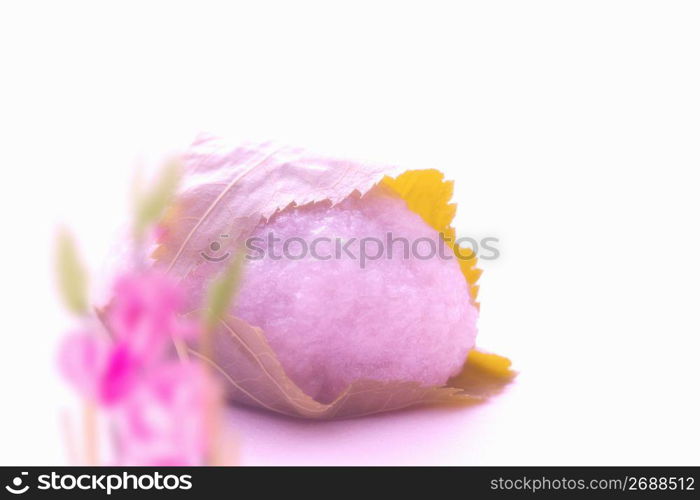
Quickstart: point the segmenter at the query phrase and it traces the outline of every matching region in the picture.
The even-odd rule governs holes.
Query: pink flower
[[[125,345],[114,345],[109,340],[89,331],[69,334],[59,348],[59,370],[73,387],[85,397],[105,405],[110,405],[116,402],[128,392],[136,381],[138,374],[139,366]]]
[[[141,274],[131,274],[118,278],[114,288],[114,297],[105,312],[104,319],[113,338],[87,330],[69,335],[60,347],[59,364],[62,372],[81,394],[103,406],[113,424],[119,462],[130,465],[202,465],[207,459],[209,429],[207,425],[214,398],[219,396],[218,385],[201,365],[170,360],[167,349],[172,338],[188,338],[198,333],[198,324],[181,317],[182,296],[175,282],[163,274],[151,271]]]
[[[197,334],[198,328],[196,323],[180,316],[183,299],[176,283],[170,278],[159,272],[150,271],[146,273],[125,275],[118,279],[114,287],[114,298],[107,308],[104,318],[114,336],[112,340],[89,331],[84,331],[69,335],[61,347],[59,355],[59,365],[66,378],[85,396],[106,405],[113,405],[130,392],[135,384],[164,357],[171,338],[189,338]]]
[[[59,369],[68,382],[75,387],[78,392],[89,399],[100,400],[101,384],[106,364],[110,354],[110,343],[100,338],[91,331],[79,331],[66,336],[60,346],[58,356]]]
[[[207,409],[211,403],[216,387],[206,371],[198,364],[172,361],[161,365],[142,380],[115,411],[115,432],[119,445],[119,461],[124,464],[157,466],[178,465],[204,465],[208,448]]]
[[[196,324],[180,317],[184,301],[184,297],[175,280],[164,274],[156,271],[150,271],[145,273],[124,275],[117,280],[114,287],[114,297],[106,311],[106,321],[118,341],[126,345],[134,357],[146,364],[162,355],[171,338],[190,338],[197,334]]]
[[[107,361],[101,374],[99,398],[101,402],[106,405],[111,405],[117,403],[126,395],[127,395],[138,382],[138,378],[142,369],[134,355],[126,344],[122,343],[113,345]]]

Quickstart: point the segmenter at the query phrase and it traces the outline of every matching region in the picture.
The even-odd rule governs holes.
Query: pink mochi
[[[253,235],[261,240],[249,240],[249,259],[245,263],[243,279],[232,312],[252,325],[260,327],[289,377],[312,398],[325,403],[332,401],[355,380],[413,381],[426,385],[442,385],[461,370],[469,350],[474,347],[478,312],[470,296],[467,284],[453,253],[419,215],[409,210],[403,200],[380,188],[375,188],[363,197],[352,196],[337,205],[318,204],[286,209],[259,226]],[[343,253],[336,259],[336,239],[341,238],[343,243],[352,238],[376,238],[386,244],[389,232],[395,241],[390,259],[386,248],[380,257],[361,263],[359,240],[346,247],[358,258],[354,259]],[[403,245],[397,238],[405,238],[410,244],[424,237],[443,247],[441,253],[428,258],[431,248],[427,240],[419,240],[418,255],[405,258]],[[302,254],[302,244],[289,238],[302,238],[308,247],[316,239],[316,257]],[[378,255],[376,241],[366,240],[367,256]],[[270,232],[278,239],[269,245]],[[287,239],[287,256],[281,257]]]

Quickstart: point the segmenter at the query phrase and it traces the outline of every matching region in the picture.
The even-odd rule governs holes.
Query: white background
[[[409,2],[286,3],[128,2],[5,2],[0,9],[0,147],[2,231],[0,297],[0,464],[63,464],[60,412],[70,407],[70,395],[55,373],[55,344],[71,323],[56,302],[51,270],[52,239],[58,222],[68,224],[79,237],[85,257],[96,271],[104,263],[127,210],[129,186],[136,164],[152,162],[159,152],[182,147],[201,130],[236,138],[273,139],[338,155],[442,170],[456,180],[459,233],[500,238],[501,259],[483,264],[479,344],[513,358],[521,373],[515,384],[486,405],[462,410],[420,410],[327,424],[287,420],[245,410],[232,410],[231,425],[240,434],[242,463],[591,464],[699,464],[700,456],[698,389],[700,251],[698,184],[700,161],[700,3],[688,1],[556,1],[426,2],[420,8]]]

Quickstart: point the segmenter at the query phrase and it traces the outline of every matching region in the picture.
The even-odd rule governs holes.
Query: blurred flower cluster
[[[58,358],[60,371],[84,401],[82,452],[76,460],[95,465],[103,461],[120,465],[203,465],[221,462],[217,447],[221,441],[219,420],[223,397],[219,381],[207,367],[187,355],[187,344],[203,340],[207,333],[207,325],[203,318],[183,315],[184,296],[173,278],[140,262],[115,277],[108,303],[101,309],[91,309],[86,294],[86,275],[69,234],[63,231],[58,240],[57,264],[59,287],[66,304],[78,317],[78,326],[61,341]],[[134,245],[139,245],[145,230],[153,230],[175,187],[173,172],[166,169],[161,179],[136,207]],[[226,303],[231,299],[232,287],[223,287],[223,295],[215,298]],[[100,427],[106,427],[109,447],[101,446]]]

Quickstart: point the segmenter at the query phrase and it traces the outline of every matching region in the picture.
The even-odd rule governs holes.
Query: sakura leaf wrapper
[[[168,271],[178,276],[186,276],[202,262],[201,253],[226,230],[233,237],[228,240],[231,244],[250,233],[262,218],[268,218],[278,211],[292,204],[301,205],[328,200],[333,204],[340,202],[354,191],[365,193],[385,176],[396,170],[384,166],[361,164],[310,155],[299,149],[278,147],[272,144],[252,145],[233,147],[212,137],[202,135],[184,157],[187,168],[181,191],[165,225],[166,234],[154,256]]]
[[[155,264],[178,278],[186,291],[191,309],[200,308],[205,284],[224,268],[203,257],[214,240],[219,242],[222,252],[231,253],[260,225],[295,207],[315,206],[339,207],[381,189],[401,198],[407,207],[442,237],[445,245],[456,252],[454,229],[450,226],[456,207],[449,203],[453,187],[437,170],[402,171],[398,168],[357,163],[312,155],[302,150],[290,148],[276,148],[269,144],[232,147],[213,137],[201,137],[185,156],[185,170],[182,188],[163,223],[161,237],[153,254]],[[509,362],[504,358],[471,350],[463,370],[445,385],[427,385],[410,377],[387,380],[356,378],[341,391],[332,392],[332,399],[313,397],[295,382],[299,377],[288,372],[290,365],[282,362],[264,330],[228,313],[212,330],[213,356],[207,356],[193,348],[192,352],[214,366],[230,384],[230,395],[237,401],[292,416],[320,419],[350,417],[397,409],[414,405],[474,402],[496,391],[513,376]],[[473,259],[459,260],[459,268],[468,288],[467,299],[476,308],[477,280],[480,274]]]

